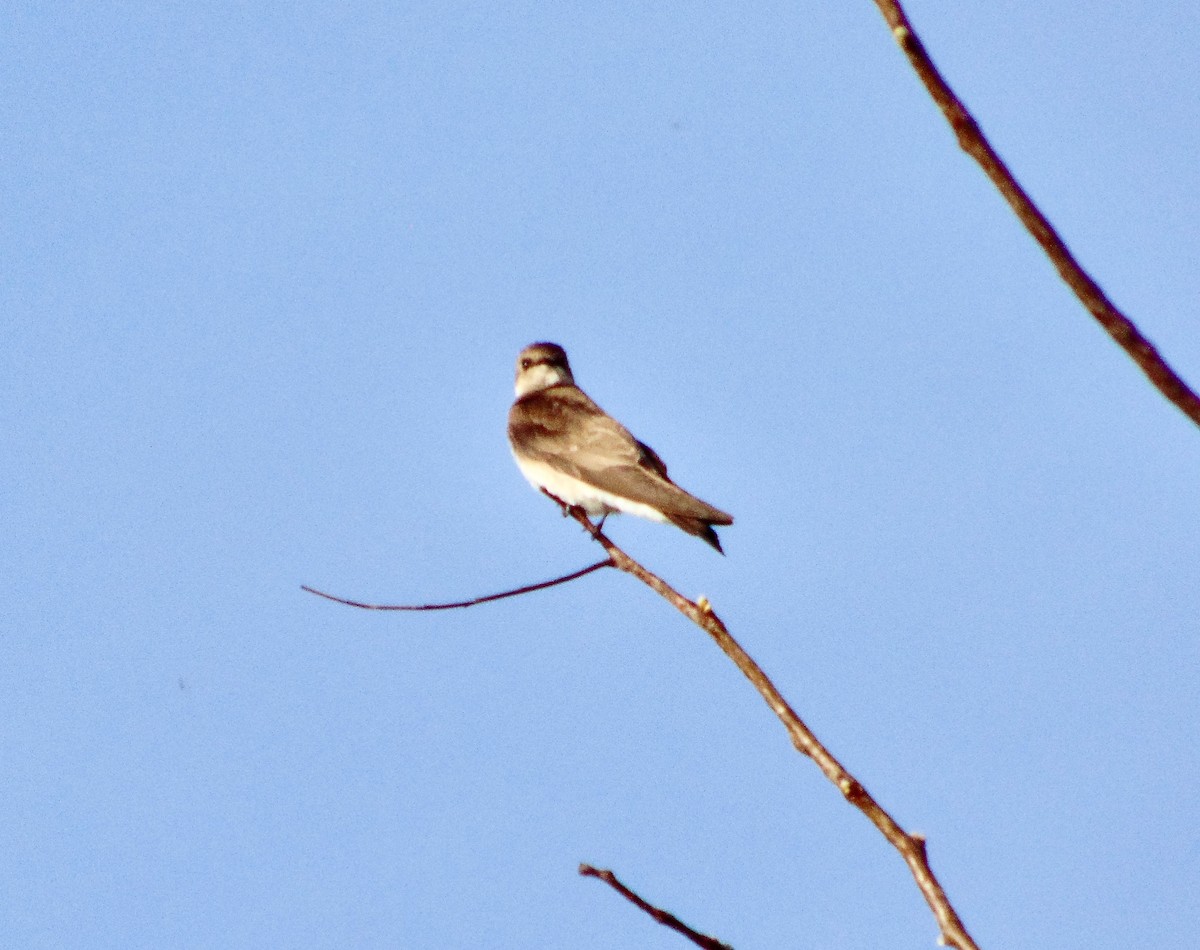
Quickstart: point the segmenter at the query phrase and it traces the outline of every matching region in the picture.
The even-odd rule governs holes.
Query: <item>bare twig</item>
[[[611,559],[605,559],[575,572],[550,580],[525,586],[515,589],[458,602],[420,605],[396,605],[372,604],[341,598],[305,585],[301,585],[302,590],[332,601],[357,608],[382,611],[431,611],[463,608],[529,593],[572,581],[602,568],[616,566]]]
[[[568,511],[604,548],[616,568],[632,575],[658,593],[710,636],[742,672],[782,723],[796,749],[811,758],[826,777],[834,784],[850,803],[862,811],[903,858],[938,923],[943,944],[965,950],[978,950],[929,864],[925,841],[921,836],[907,833],[822,744],[786,701],[770,679],[732,636],[704,596],[694,602],[686,598],[619,548],[578,508]]]
[[[580,875],[595,877],[602,880],[627,899],[649,915],[659,923],[685,936],[695,944],[707,950],[733,950],[729,945],[697,931],[685,924],[673,915],[647,902],[623,884],[610,869],[598,869],[584,862],[579,868]]]
[[[906,832],[822,744],[781,695],[775,685],[732,636],[704,596],[692,602],[617,547],[581,509],[567,506],[554,498],[605,550],[609,557],[583,569],[555,579],[496,594],[449,604],[419,605],[375,605],[344,599],[304,586],[304,590],[332,601],[363,609],[408,611],[454,609],[514,596],[565,583],[605,567],[614,567],[631,575],[653,589],[711,637],[753,685],[784,726],[795,748],[810,758],[851,804],[864,813],[903,858],[937,921],[943,943],[961,950],[978,950],[929,865],[924,838]],[[602,878],[665,925],[674,920],[680,933],[696,934],[674,918],[641,900],[607,872],[581,865],[581,873]],[[709,947],[722,948],[726,945],[697,934]]]
[[[1200,426],[1200,398],[1169,365],[1129,318],[1118,309],[1077,261],[1062,239],[997,154],[967,108],[951,89],[935,66],[898,0],[874,0],[915,71],[955,132],[960,147],[978,162],[1030,233],[1041,246],[1063,279],[1106,331],[1129,355],[1160,392],[1195,423]]]

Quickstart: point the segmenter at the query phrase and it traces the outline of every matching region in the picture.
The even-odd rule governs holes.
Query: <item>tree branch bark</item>
[[[585,863],[579,866],[579,873],[584,876],[591,876],[603,881],[631,902],[649,915],[659,923],[685,936],[695,944],[705,950],[733,950],[729,945],[697,931],[685,924],[672,914],[647,902],[621,882],[610,869],[598,869]]]
[[[1127,316],[1119,310],[1078,262],[1063,240],[996,153],[973,116],[940,74],[898,0],[874,0],[912,67],[951,126],[963,151],[976,160],[1026,228],[1042,248],[1069,287],[1110,336],[1133,360],[1157,389],[1193,422],[1200,426],[1200,398],[1168,364],[1158,351]]]
[[[848,801],[862,812],[900,854],[937,921],[943,944],[962,950],[979,950],[953,906],[929,864],[924,837],[907,832],[884,810],[856,778],[834,757],[790,706],[769,678],[729,632],[706,598],[691,601],[617,547],[579,508],[573,508],[568,511],[603,547],[616,568],[633,576],[659,594],[711,637],[750,682],[783,725],[796,749],[813,760],[821,771],[839,790]]]

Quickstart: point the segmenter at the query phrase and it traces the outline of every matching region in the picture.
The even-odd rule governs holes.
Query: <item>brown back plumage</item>
[[[668,476],[666,465],[650,447],[641,442],[572,383],[563,383],[525,394],[514,403],[509,416],[509,437],[522,454],[550,466],[554,469],[611,494],[653,507],[684,531],[702,538],[720,552],[720,544],[712,525],[732,525],[733,517],[679,488]]]

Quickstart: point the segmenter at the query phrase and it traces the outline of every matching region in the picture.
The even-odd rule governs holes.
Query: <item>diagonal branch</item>
[[[695,944],[705,950],[733,950],[729,945],[697,931],[685,924],[672,914],[647,902],[623,884],[610,869],[598,869],[584,862],[579,868],[579,873],[584,876],[590,876],[602,880],[632,903],[648,914],[659,923],[685,936]]]
[[[1158,390],[1196,424],[1200,426],[1200,398],[1169,365],[1133,322],[1118,309],[1077,261],[1060,236],[999,157],[967,108],[951,89],[934,64],[898,0],[874,0],[913,68],[955,132],[960,147],[978,162],[1029,232],[1041,246],[1063,279],[1099,323],[1135,362]]]
[[[568,511],[604,548],[616,568],[630,574],[658,593],[710,636],[752,684],[783,725],[796,749],[810,758],[843,795],[869,819],[903,858],[938,923],[942,943],[963,950],[978,950],[930,866],[923,837],[906,832],[824,746],[790,706],[770,679],[732,636],[704,596],[692,602],[617,547],[579,508],[573,508]]]
[[[572,573],[551,580],[528,585],[515,589],[458,602],[418,605],[396,605],[372,604],[346,599],[318,590],[306,585],[301,585],[302,590],[332,601],[357,608],[381,611],[432,611],[463,608],[516,596],[544,589],[575,580],[602,568],[615,566],[611,559],[605,559]]]
[[[615,545],[582,510],[553,499],[606,549],[607,558],[580,570],[549,581],[455,603],[423,605],[378,605],[348,600],[304,586],[305,591],[345,605],[371,610],[408,611],[454,609],[511,597],[565,583],[605,567],[613,567],[628,573],[654,590],[709,635],[743,673],[784,726],[795,748],[810,758],[851,804],[866,816],[901,855],[939,925],[942,943],[962,950],[978,950],[929,864],[924,837],[906,832],[828,750],[788,704],[773,683],[733,637],[704,596],[692,602]],[[603,879],[668,927],[667,918],[676,921],[680,933],[695,933],[668,914],[644,902],[617,881],[610,871],[600,871],[583,864],[580,872]],[[700,934],[696,935],[712,943],[699,945],[721,950],[726,946]]]

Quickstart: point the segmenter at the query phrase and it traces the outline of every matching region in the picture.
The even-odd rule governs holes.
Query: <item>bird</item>
[[[514,458],[526,480],[564,506],[581,508],[588,516],[602,520],[610,514],[622,512],[673,525],[702,539],[723,555],[721,544],[713,526],[732,525],[733,517],[683,490],[672,481],[660,456],[600,407],[575,384],[565,349],[556,343],[538,342],[524,348],[516,361],[515,399],[508,416],[508,436]]]

